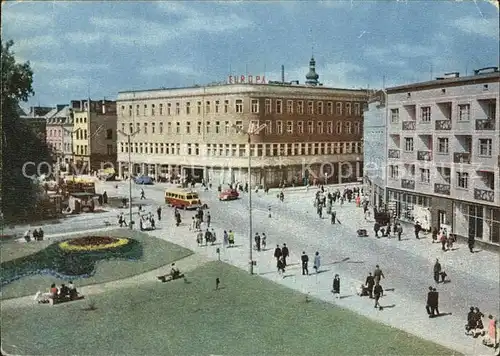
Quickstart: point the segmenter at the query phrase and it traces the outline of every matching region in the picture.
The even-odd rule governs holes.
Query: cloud
[[[120,45],[147,46],[160,46],[173,39],[200,32],[207,33],[213,33],[232,32],[252,26],[253,22],[242,17],[234,13],[227,13],[223,15],[213,14],[208,14],[194,10],[192,7],[187,7],[180,3],[176,2],[158,2],[155,7],[166,14],[171,14],[180,17],[178,21],[165,24],[148,20],[135,19],[131,21],[127,18],[118,18],[102,16],[95,16],[90,18],[90,23],[95,26],[100,33],[104,32],[112,43],[116,43]]]
[[[100,33],[81,32],[72,32],[68,33],[64,36],[66,40],[76,45],[89,45],[94,44],[98,42],[102,39],[102,37]]]
[[[61,46],[60,42],[54,36],[48,35],[43,35],[39,36],[35,36],[22,39],[14,42],[13,51],[21,55],[28,53],[32,53],[34,49],[35,50],[40,49],[46,50],[50,48],[52,50],[59,49]]]
[[[70,76],[72,77],[58,78],[60,79],[54,78],[49,81],[49,86],[59,89],[64,89],[73,91],[77,88],[87,87],[88,83],[88,78],[81,77],[75,76]]]
[[[174,73],[179,74],[185,76],[199,76],[203,74],[198,72],[192,68],[187,66],[179,65],[173,64],[175,65],[163,65],[144,67],[140,70],[141,74],[148,76],[158,76],[163,74],[161,73]]]
[[[105,64],[86,63],[74,62],[60,62],[60,63],[45,61],[31,61],[31,66],[36,72],[41,70],[45,71],[62,72],[84,72],[97,70],[101,70],[109,68],[109,65]]]
[[[451,25],[456,28],[467,34],[472,35],[477,35],[485,37],[494,38],[498,40],[499,36],[499,25],[498,18],[492,19],[481,18],[470,16],[466,16],[452,21]]]

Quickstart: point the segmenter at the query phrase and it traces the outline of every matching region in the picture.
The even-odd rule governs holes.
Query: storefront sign
[[[228,75],[228,84],[240,84],[244,83],[251,84],[266,84],[266,81],[265,76],[256,75],[258,76],[249,75],[245,76],[246,75],[234,76],[230,75],[229,77]]]

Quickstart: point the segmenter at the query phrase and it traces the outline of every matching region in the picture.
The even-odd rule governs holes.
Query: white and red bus
[[[173,207],[185,209],[196,209],[202,207],[202,204],[200,200],[197,192],[187,189],[174,188],[165,190],[165,203]]]

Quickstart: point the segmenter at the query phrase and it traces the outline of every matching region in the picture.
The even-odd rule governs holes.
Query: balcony
[[[399,159],[400,157],[400,150],[398,149],[389,149],[388,152],[388,158],[391,159]]]
[[[436,120],[435,123],[435,130],[451,130],[452,128],[452,121],[450,120]]]
[[[483,120],[476,120],[475,123],[476,127],[474,128],[477,130],[483,130],[490,131],[495,130],[495,122],[494,120],[490,120],[487,119]]]
[[[422,161],[431,161],[432,159],[432,152],[430,151],[418,151],[417,154],[417,160]]]
[[[495,199],[494,198],[495,195],[493,190],[480,189],[476,188],[474,190],[474,198],[477,200],[485,201],[490,202],[494,202]]]
[[[415,182],[414,180],[402,179],[401,182],[401,188],[405,189],[409,189],[414,190],[415,188]]]
[[[435,183],[434,186],[434,193],[445,195],[450,195],[450,186],[449,184],[445,184]]]
[[[453,162],[455,163],[462,164],[470,164],[470,160],[471,154],[468,152],[454,152],[453,158]]]
[[[416,122],[412,120],[410,121],[403,121],[402,124],[402,130],[415,130],[416,125],[415,124]]]

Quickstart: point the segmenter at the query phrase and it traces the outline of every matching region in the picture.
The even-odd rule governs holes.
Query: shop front
[[[500,208],[498,208],[476,204],[470,204],[462,202],[455,202],[454,205],[453,223],[454,229],[454,233],[459,237],[467,239],[472,236],[478,241],[494,245],[500,245]]]

